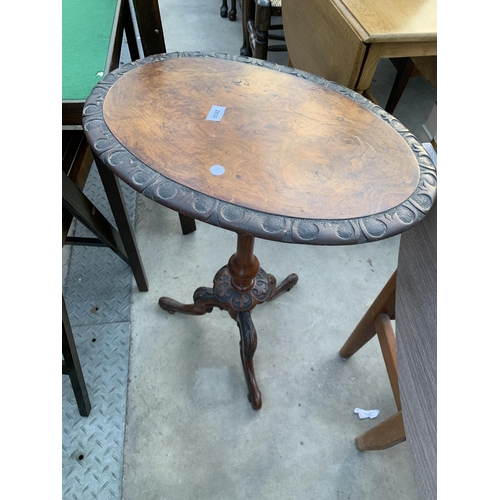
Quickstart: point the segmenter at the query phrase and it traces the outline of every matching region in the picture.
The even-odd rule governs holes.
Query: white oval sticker
[[[223,175],[225,172],[225,170],[223,166],[219,165],[213,165],[210,169],[210,171],[213,175],[218,176]]]

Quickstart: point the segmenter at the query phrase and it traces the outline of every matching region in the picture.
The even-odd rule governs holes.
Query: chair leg
[[[398,411],[396,414],[388,418],[376,426],[356,438],[355,441],[356,448],[360,451],[373,451],[386,449],[405,441],[406,438],[403,421],[402,412]]]
[[[130,265],[126,249],[123,244],[122,239],[120,235],[104,216],[72,181],[63,171],[62,173],[62,193],[63,223],[62,244],[68,243],[73,244],[81,244],[97,246],[107,246],[129,265]],[[67,237],[67,231],[64,225],[67,213],[73,218],[74,217],[96,236],[96,238]]]
[[[349,337],[340,350],[340,356],[345,359],[349,358],[354,354],[370,340],[376,335],[374,319],[381,314],[385,313],[394,320],[395,311],[396,270],[384,287]]]
[[[179,213],[179,218],[183,235],[186,235],[191,233],[195,231],[196,229],[196,224],[195,220],[191,217]]]
[[[158,0],[133,0],[132,5],[135,15],[144,56],[145,57],[155,54],[165,53],[167,51],[164,38],[164,34]]]
[[[254,19],[255,13],[255,0],[242,0],[242,13],[241,11],[242,22],[243,44],[240,50],[240,55],[252,57],[252,51],[250,43],[248,28],[248,22]]]
[[[69,375],[72,387],[74,392],[80,415],[86,417],[90,415],[91,406],[76,347],[64,299],[62,297],[62,353],[64,358],[63,367],[63,374]]]
[[[127,40],[131,61],[134,61],[140,58],[138,46],[131,13],[129,2],[124,2],[123,7],[124,28]]]
[[[269,0],[257,0],[255,11],[255,37],[252,46],[254,49],[253,57],[263,60],[267,60],[269,33],[271,22],[271,6]]]
[[[254,58],[263,60],[267,60],[268,42],[268,33],[261,31],[256,31],[255,44],[255,50],[253,56]]]
[[[116,222],[117,228],[127,253],[128,259],[139,290],[144,291],[148,291],[148,283],[140,254],[137,245],[133,228],[126,209],[124,200],[118,180],[114,174],[102,164],[99,158],[95,158],[96,164]]]
[[[227,18],[228,11],[228,7],[227,0],[222,0],[222,4],[220,10],[220,16],[223,18]]]
[[[236,9],[236,0],[231,0],[231,8],[228,13],[228,19],[231,21],[235,21],[236,19],[237,10]]]
[[[232,9],[228,10],[228,4],[227,0],[222,0],[222,5],[220,9],[220,15],[223,19],[228,17],[230,21],[235,21],[237,12],[236,7],[236,0],[231,0],[231,8]]]

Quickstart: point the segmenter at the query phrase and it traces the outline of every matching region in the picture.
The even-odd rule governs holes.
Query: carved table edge
[[[405,231],[425,217],[435,200],[437,192],[437,181],[436,168],[431,158],[420,142],[402,123],[379,106],[346,87],[313,74],[267,61],[236,55],[195,52],[175,52],[153,55],[124,65],[107,74],[93,89],[83,108],[82,125],[89,144],[102,162],[123,181],[137,191],[160,204],[201,221],[239,233],[252,235],[259,238],[288,243],[300,243],[316,245],[344,245],[357,244],[385,239]],[[270,214],[238,206],[209,196],[182,185],[163,176],[131,154],[114,136],[104,121],[102,108],[107,92],[118,79],[130,71],[145,64],[181,57],[194,57],[215,58],[250,64],[302,78],[335,91],[349,98],[378,116],[400,134],[414,153],[420,167],[420,176],[417,188],[404,202],[384,212],[365,217],[346,219],[308,219]]]

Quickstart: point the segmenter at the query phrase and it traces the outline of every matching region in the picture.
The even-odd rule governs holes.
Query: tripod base
[[[253,364],[253,357],[257,347],[257,334],[251,316],[251,310],[259,304],[275,299],[284,292],[291,290],[298,280],[298,276],[294,274],[289,275],[278,287],[276,283],[276,278],[259,267],[257,273],[245,287],[239,286],[235,275],[242,275],[241,266],[232,264],[232,259],[238,260],[238,252],[230,260],[229,264],[220,269],[214,278],[214,288],[202,287],[198,288],[194,293],[192,304],[182,304],[168,297],[159,298],[159,304],[162,309],[172,314],[176,312],[193,315],[201,315],[212,312],[214,307],[228,311],[230,315],[237,323],[240,333],[240,352],[243,369],[249,393],[248,398],[254,410],[260,409],[262,405],[262,397],[256,381]],[[250,260],[253,264],[258,261],[252,254]]]

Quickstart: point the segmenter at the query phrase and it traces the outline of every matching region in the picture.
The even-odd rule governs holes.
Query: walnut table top
[[[154,56],[129,64],[110,73],[95,87],[84,108],[83,126],[90,145],[108,167],[119,177],[138,191],[164,205],[197,219],[241,233],[276,241],[325,245],[356,244],[393,236],[419,222],[431,207],[436,195],[436,171],[431,159],[419,142],[399,121],[371,102],[343,86],[295,69],[244,57],[218,54],[172,53]]]

